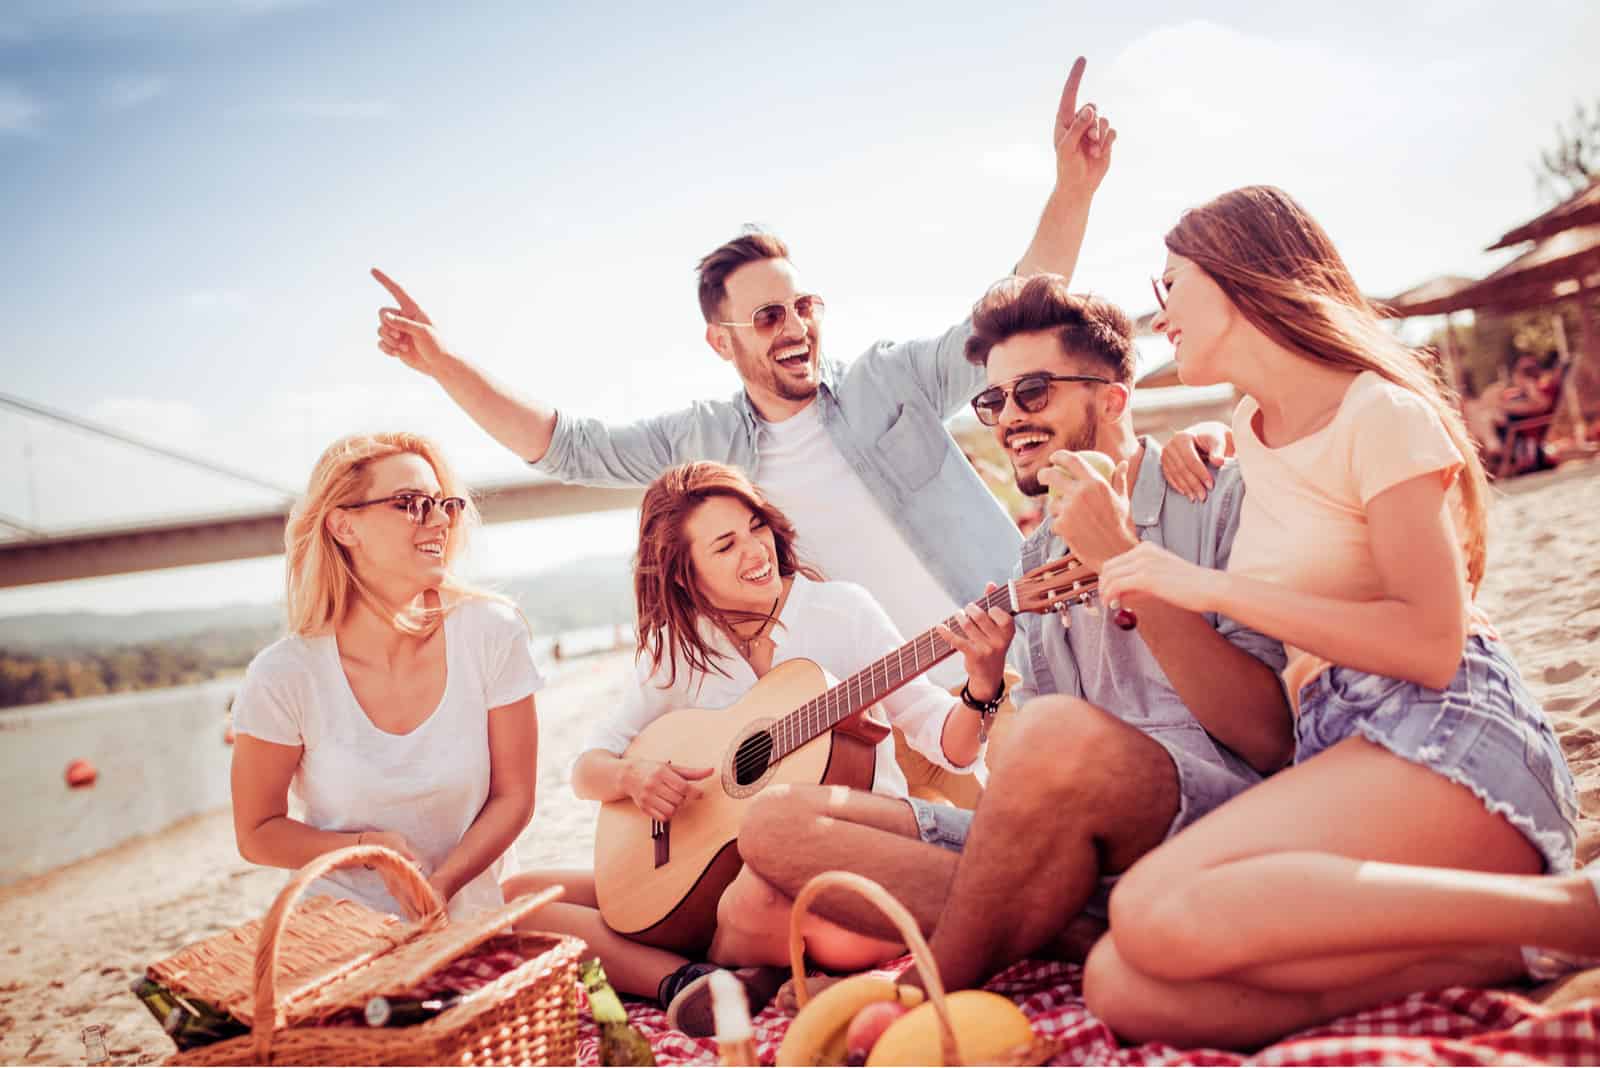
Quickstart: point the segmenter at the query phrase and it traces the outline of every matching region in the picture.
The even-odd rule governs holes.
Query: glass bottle
[[[590,1009],[600,1033],[600,1060],[602,1065],[623,1066],[654,1066],[656,1062],[648,1041],[637,1029],[630,1025],[619,997],[609,983],[600,960],[596,958],[583,965],[581,977],[588,994]]]
[[[368,1000],[364,1009],[364,1020],[369,1027],[404,1027],[423,1022],[436,1016],[458,1003],[463,998],[461,994],[452,992],[424,999],[408,999],[396,997],[375,996]]]

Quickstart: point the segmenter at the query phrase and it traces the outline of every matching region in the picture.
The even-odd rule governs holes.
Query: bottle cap
[[[388,999],[380,995],[372,997],[366,1004],[364,1011],[364,1017],[369,1027],[383,1027],[391,1016],[391,1007]]]

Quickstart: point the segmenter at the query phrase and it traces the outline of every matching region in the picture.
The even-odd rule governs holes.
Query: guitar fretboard
[[[954,647],[940,637],[935,629],[929,629],[899,648],[865,667],[782,718],[771,729],[775,747],[770,760],[775,762],[862,710],[870,707],[955,652]],[[976,602],[982,609],[997,608],[1015,615],[1009,584],[990,592]],[[961,624],[966,618],[964,612],[945,621],[945,626],[959,634],[965,633]]]

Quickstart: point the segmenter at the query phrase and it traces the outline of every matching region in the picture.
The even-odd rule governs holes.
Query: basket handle
[[[804,962],[804,943],[801,926],[809,906],[819,893],[831,888],[853,891],[876,907],[898,930],[912,954],[939,1023],[943,1065],[960,1066],[962,1062],[947,1008],[945,991],[935,961],[915,919],[905,907],[879,883],[858,874],[841,871],[828,871],[816,875],[805,884],[796,897],[790,918],[789,947],[797,1005],[802,1009],[810,1000]]]
[[[390,893],[414,920],[433,928],[446,924],[445,903],[416,867],[395,851],[379,845],[360,845],[333,850],[320,856],[300,868],[280,892],[264,920],[260,934],[254,967],[255,997],[252,1031],[255,1064],[269,1064],[272,1041],[278,1026],[276,974],[279,941],[294,906],[310,883],[332,871],[361,864],[376,869]]]

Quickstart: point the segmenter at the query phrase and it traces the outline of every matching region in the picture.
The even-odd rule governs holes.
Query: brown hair
[[[747,227],[744,233],[720,246],[703,257],[697,266],[699,304],[706,322],[711,323],[722,317],[722,304],[726,297],[726,279],[738,268],[748,263],[770,259],[790,259],[789,251],[785,243],[774,234],[754,227]]]
[[[1326,233],[1296,201],[1277,187],[1253,186],[1235,190],[1184,213],[1165,239],[1167,249],[1195,263],[1213,279],[1247,320],[1272,340],[1311,360],[1354,371],[1371,371],[1429,402],[1463,458],[1462,497],[1468,528],[1465,532],[1468,579],[1475,592],[1484,572],[1487,482],[1476,447],[1468,434],[1453,390],[1439,380],[1426,354],[1403,345],[1383,328],[1380,315],[1362,294]]]
[[[966,359],[973,364],[985,366],[992,348],[1019,334],[1053,331],[1066,355],[1088,359],[1106,369],[1118,383],[1132,384],[1136,365],[1132,323],[1118,307],[1100,298],[1069,293],[1067,280],[1059,275],[1043,274],[1026,278],[1011,276],[995,284],[975,305],[972,314],[972,332],[965,344]]]
[[[710,604],[697,584],[684,527],[688,518],[701,504],[714,497],[730,498],[745,505],[768,526],[774,537],[779,575],[786,577],[798,573],[819,582],[823,576],[796,556],[794,527],[785,515],[768,501],[738,468],[702,460],[663,471],[646,489],[640,510],[639,545],[634,564],[638,653],[649,655],[653,672],[670,661],[669,687],[675,682],[681,665],[698,671],[728,674],[714,662],[725,657],[708,646],[699,626],[703,618],[731,633],[733,623],[762,618],[759,613],[725,612]]]

